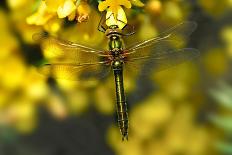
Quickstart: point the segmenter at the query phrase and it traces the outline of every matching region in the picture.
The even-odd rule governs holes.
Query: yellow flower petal
[[[113,6],[109,7],[109,8],[107,12],[112,12],[113,15],[116,20],[117,18],[117,14],[119,9],[120,11],[121,6]]]
[[[33,25],[31,24],[38,25],[43,25],[47,23],[47,21],[53,17],[53,15],[51,14],[44,16],[46,15],[42,15],[38,13],[36,13],[32,15],[27,18],[26,21],[27,23]]]
[[[111,9],[112,10],[116,10],[118,7],[123,6],[127,8],[131,8],[131,4],[129,0],[105,0],[107,1],[100,2],[98,6],[99,11],[103,11],[107,9],[109,6]]]
[[[28,17],[27,17],[26,21],[28,24],[43,25],[50,19],[53,17],[54,17],[55,14],[53,13],[48,13],[47,11],[47,7],[44,1],[43,0],[39,7],[37,12]]]
[[[65,0],[45,0],[45,3],[49,11],[54,12],[56,12],[59,7],[65,3]]]
[[[44,29],[49,32],[51,33],[55,33],[59,31],[61,29],[62,25],[62,20],[58,18],[53,18],[51,19],[44,25]]]
[[[80,3],[77,8],[78,18],[78,22],[80,22],[80,23],[84,21],[87,21],[89,17],[90,11],[91,13],[91,9],[90,6],[86,3],[88,2],[84,2],[84,1]]]
[[[76,10],[74,10],[68,17],[68,18],[69,21],[73,21],[75,19],[76,15]]]
[[[57,12],[59,18],[64,18],[71,14],[76,8],[76,7],[72,0],[66,0],[63,5],[58,7]]]
[[[131,8],[131,2],[127,0],[115,0],[119,2],[117,3],[127,8]]]
[[[31,1],[27,0],[7,0],[7,2],[8,6],[12,9],[18,9],[26,5],[29,5],[27,4]]]
[[[100,2],[98,6],[99,11],[102,11],[107,10],[105,9],[109,6],[107,1],[102,1],[104,2]]]

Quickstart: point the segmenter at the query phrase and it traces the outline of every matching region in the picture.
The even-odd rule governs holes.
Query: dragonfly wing
[[[52,64],[46,64],[39,68],[39,72],[47,76],[49,76],[58,79],[70,80],[75,81],[80,81],[78,80],[85,81],[90,81],[100,79],[105,77],[109,74],[111,69],[109,65],[101,64],[102,63],[94,64],[90,64],[82,65],[67,63],[56,63]]]
[[[183,49],[178,49],[161,53],[158,55],[153,55],[135,58],[130,59],[130,61],[126,61],[125,63],[128,71],[129,70],[135,72],[141,71],[143,73],[140,75],[146,75],[150,73],[152,72],[150,71],[154,71],[156,72],[164,70],[174,66],[191,60],[199,56],[199,52],[197,49],[189,48],[185,48]]]
[[[49,62],[62,62],[77,63],[77,62],[81,64],[84,63],[96,63],[96,62],[100,61],[105,52],[91,48],[78,44],[68,41],[63,40],[49,35],[45,33],[38,33],[33,35],[33,39],[38,42],[39,42],[46,58],[47,58]]]
[[[196,23],[192,22],[185,22],[173,27],[162,33],[157,37],[138,43],[129,47],[125,49],[125,55],[126,59],[125,62],[127,70],[139,72],[137,71],[143,69],[143,73],[149,73],[150,70],[154,70],[159,71],[190,60],[199,55],[198,50],[191,48],[183,48],[183,46],[186,41],[188,37],[196,28]],[[145,67],[145,65],[149,65]]]
[[[39,72],[45,75],[54,77],[58,79],[75,80],[94,80],[105,76],[110,72],[110,67],[105,60],[107,59],[107,55],[105,55],[103,51],[98,50],[78,44],[68,41],[63,40],[49,35],[45,33],[38,33],[33,35],[33,39],[38,42],[39,42],[43,51],[45,56],[50,64],[46,64],[39,68]]]
[[[160,35],[154,38],[152,38],[148,40],[140,42],[126,48],[125,50],[126,55],[128,55],[128,57],[137,57],[151,55],[158,55],[164,51],[171,50],[177,48],[183,47],[184,43],[186,43],[186,41],[191,33],[196,29],[197,25],[195,22],[184,22],[182,23],[177,25],[160,34]]]

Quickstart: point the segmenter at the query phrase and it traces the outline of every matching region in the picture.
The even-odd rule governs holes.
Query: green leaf
[[[143,7],[144,5],[144,3],[139,0],[130,0],[131,3],[135,6],[139,7]]]
[[[232,134],[232,116],[222,116],[210,115],[209,117],[212,122],[216,125],[224,130],[224,131],[230,133],[228,134]]]
[[[232,144],[230,143],[220,142],[218,142],[215,144],[217,149],[225,154],[232,154]]]
[[[226,108],[230,108],[232,111],[232,87],[231,87],[224,83],[220,83],[219,85],[219,89],[217,90],[214,89],[210,90],[210,94],[219,102],[219,104]]]

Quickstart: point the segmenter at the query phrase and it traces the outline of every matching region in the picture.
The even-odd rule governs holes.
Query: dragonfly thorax
[[[109,49],[115,51],[121,50],[122,48],[122,42],[119,36],[114,35],[110,37],[109,45]]]

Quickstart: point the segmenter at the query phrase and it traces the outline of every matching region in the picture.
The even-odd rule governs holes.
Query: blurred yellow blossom
[[[157,127],[161,125],[165,125],[168,122],[172,115],[173,111],[171,105],[171,101],[163,95],[162,94],[150,96],[149,98],[142,103],[135,107],[133,109],[130,114],[131,121],[130,122],[131,132],[133,132],[136,136],[136,138],[143,139],[147,139],[155,131]]]
[[[90,104],[90,100],[89,95],[90,95],[86,89],[80,88],[76,88],[74,89],[70,89],[70,90],[65,92],[66,97],[67,95],[68,109],[70,113],[75,115],[79,115],[86,111],[88,108]]]
[[[48,92],[48,88],[46,84],[46,81],[47,77],[45,77],[39,74],[36,69],[35,67],[30,67],[32,68],[29,68],[23,82],[22,81],[23,88],[25,95],[27,95],[30,99],[37,100],[41,98],[46,97]]]
[[[208,0],[198,0],[198,2],[201,6],[205,12],[214,17],[219,17],[228,10],[231,9],[231,0],[216,1]]]
[[[17,98],[17,100],[12,100],[12,103],[2,110],[1,109],[0,118],[0,124],[9,125],[13,126],[14,127],[19,131],[25,133],[31,132],[34,127],[35,127],[36,123],[36,107],[32,104],[29,102],[31,101],[26,98]]]
[[[220,76],[224,74],[229,68],[229,60],[225,52],[219,48],[213,48],[215,49],[210,49],[209,51],[205,53],[203,61],[204,64],[207,72],[212,76]]]
[[[177,66],[161,72],[159,72],[157,73],[154,69],[154,73],[152,78],[160,88],[161,91],[166,93],[169,96],[176,99],[181,99],[192,94],[193,87],[197,84],[198,78],[198,73],[195,64],[187,63],[179,65],[177,65]]]
[[[11,110],[12,114],[16,114],[15,119],[16,117],[16,124],[15,124],[17,129],[21,132],[26,132],[24,133],[31,132],[36,126],[36,108],[32,103],[31,105],[30,100],[26,100],[24,104],[24,102],[20,102],[20,99],[18,104],[17,102],[15,105],[14,104]]]
[[[12,9],[19,9],[31,4],[35,1],[33,0],[7,0],[7,2],[8,6]]]
[[[49,29],[48,29],[48,25],[46,29],[45,30],[52,30],[48,32],[55,32],[61,27],[58,25],[62,24],[57,22],[57,17],[59,18],[63,18],[67,17],[69,21],[70,20],[74,20],[75,19],[79,21],[77,22],[82,22],[87,20],[91,11],[91,9],[87,2],[87,0],[80,0],[76,2],[76,0],[59,0],[55,1],[51,0],[44,0],[46,1],[42,1],[37,11],[26,19],[28,24],[41,25],[45,26],[48,24],[50,25]]]
[[[67,107],[59,95],[55,95],[54,92],[52,95],[51,93],[49,99],[48,104],[46,104],[47,107],[50,113],[56,118],[60,120],[61,120],[65,119],[68,115],[68,112]]]
[[[162,9],[162,4],[160,0],[150,0],[146,5],[146,9],[150,14],[155,15],[159,15],[161,13]]]
[[[21,86],[21,84],[25,77],[26,73],[26,66],[24,61],[20,57],[15,55],[16,56],[12,56],[1,61],[0,70],[1,85],[5,88],[12,90],[12,89],[16,89]],[[15,76],[16,75],[18,76]]]
[[[47,10],[50,12],[56,12],[59,18],[64,18],[68,16],[76,9],[75,0],[55,0],[57,1],[51,0],[45,0],[45,3],[47,7]]]
[[[30,16],[26,19],[28,24],[43,25],[47,23],[48,21],[49,20],[55,16],[55,14],[51,12],[48,11],[48,6],[47,6],[45,1],[42,1],[39,7],[37,12]]]
[[[61,19],[57,18],[53,18],[47,22],[44,26],[44,29],[52,34],[56,34],[56,32],[58,32],[62,27],[63,23]]]
[[[79,23],[80,21],[80,23],[84,21],[88,20],[90,12],[91,12],[91,8],[90,7],[86,1],[81,1],[77,8],[77,12],[78,18],[77,19]]]
[[[107,9],[106,18],[106,24],[107,26],[116,25],[121,29],[127,24],[127,20],[126,15],[122,7],[123,6],[127,8],[131,8],[131,2],[128,0],[107,0],[99,3],[98,7],[99,11],[103,11]]]
[[[222,31],[221,34],[222,38],[226,45],[226,49],[229,56],[232,57],[232,26],[227,26],[229,27],[225,27]]]
[[[179,107],[175,114],[173,116],[168,128],[167,128],[165,137],[163,142],[166,147],[167,148],[172,152],[179,152],[185,154],[206,154],[204,153],[208,151],[210,145],[209,140],[210,142],[210,133],[206,132],[206,128],[205,127],[201,127],[200,124],[196,124],[195,120],[193,119],[197,119],[195,117],[196,114],[193,108],[190,104],[186,103],[185,103],[180,107]]]
[[[144,40],[152,38],[158,35],[158,32],[156,28],[152,23],[150,18],[145,16],[143,16],[141,15],[140,17],[142,21],[140,21],[144,23],[143,24],[140,28],[138,32],[139,38],[141,38],[141,40]]]
[[[88,46],[97,48],[101,48],[99,46],[103,43],[105,38],[104,34],[103,34],[98,31],[97,32],[97,27],[100,20],[100,16],[97,12],[96,10],[92,10],[91,17],[90,15],[88,21],[84,22],[83,22],[80,24],[70,26],[63,30],[61,34],[60,35],[61,37],[74,42]],[[76,35],[73,35],[74,34]]]
[[[114,102],[115,102],[114,98],[113,91],[111,91],[110,92],[109,87],[107,87],[103,85],[98,87],[95,94],[96,108],[97,109],[101,112],[105,114],[111,114],[113,113],[115,109],[114,109],[115,107]]]
[[[19,44],[18,41],[13,35],[6,31],[1,32],[1,29],[0,32],[2,36],[1,38],[0,36],[0,60],[1,60],[7,57],[12,53],[10,52],[17,50],[19,48]]]
[[[183,19],[183,13],[181,9],[180,5],[177,5],[179,4],[173,1],[168,1],[164,4],[164,8],[163,11],[166,11],[164,13],[167,19],[168,18],[172,20],[182,21]]]
[[[10,30],[10,23],[9,25],[7,15],[1,8],[0,11],[0,37],[1,35],[0,40],[0,60],[3,62],[5,58],[9,57],[9,55],[13,52],[11,51],[16,51],[20,48],[19,45],[19,41],[18,41]]]

